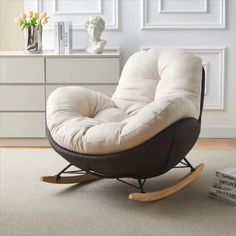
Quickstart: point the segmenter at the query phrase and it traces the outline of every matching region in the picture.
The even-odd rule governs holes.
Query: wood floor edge
[[[208,149],[215,148],[213,149],[232,148],[236,148],[236,138],[213,138],[199,138],[197,142],[194,147],[194,148],[199,149]]]

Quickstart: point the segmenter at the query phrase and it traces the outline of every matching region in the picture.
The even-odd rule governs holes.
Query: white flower
[[[34,12],[33,15],[33,17],[37,19],[39,17],[39,13],[38,12]]]
[[[48,21],[47,17],[46,17],[42,19],[41,22],[44,26],[46,23],[47,25]]]
[[[34,11],[29,11],[28,15],[31,19],[32,18],[34,13],[32,12]]]
[[[21,13],[20,16],[21,20],[24,20],[26,18],[26,14],[25,13]]]
[[[21,23],[22,21],[22,19],[20,18],[15,18],[15,22],[17,23]]]
[[[44,12],[40,14],[40,18],[42,19],[47,17],[47,14],[48,13]]]

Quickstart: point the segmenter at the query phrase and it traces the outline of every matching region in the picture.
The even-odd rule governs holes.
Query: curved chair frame
[[[105,178],[115,178],[120,181],[139,189],[141,193],[133,193],[129,195],[129,199],[143,201],[152,201],[164,198],[182,189],[196,179],[196,178],[204,168],[204,164],[201,164],[194,168],[185,157],[194,145],[198,139],[201,127],[201,119],[204,100],[205,78],[205,73],[203,68],[202,71],[202,83],[201,94],[200,115],[198,120],[193,118],[184,118],[174,123],[152,138],[140,145],[131,149],[117,153],[101,155],[93,155],[77,153],[66,149],[58,145],[53,139],[49,131],[47,133],[49,141],[54,150],[70,163],[70,164],[55,176],[47,176],[41,177],[41,181],[52,183],[80,183]],[[161,175],[173,168],[190,168],[190,173],[174,185],[159,191],[150,193],[145,193],[143,187],[147,179]],[[128,183],[120,178],[132,178],[138,180],[138,186]],[[66,171],[72,165],[80,169],[77,171]],[[80,175],[62,177],[62,174],[78,174]]]

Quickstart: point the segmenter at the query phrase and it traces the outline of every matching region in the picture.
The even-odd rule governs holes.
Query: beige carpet
[[[128,200],[128,195],[133,189],[114,180],[101,180],[84,186],[52,185],[40,182],[38,178],[42,175],[54,174],[67,163],[50,149],[1,149],[0,151],[1,158],[0,201],[0,214],[1,218],[0,231],[0,236],[69,236],[73,235],[80,236],[129,236],[186,236],[205,236],[217,236],[236,235],[236,207],[208,197],[208,187],[216,169],[236,164],[236,150],[232,149],[225,150],[195,150],[187,157],[195,164],[202,162],[206,163],[205,171],[194,183],[182,191],[167,199],[151,203],[141,203]],[[154,190],[179,178],[184,174],[187,170],[174,170],[165,175],[148,181],[146,185],[146,190]]]

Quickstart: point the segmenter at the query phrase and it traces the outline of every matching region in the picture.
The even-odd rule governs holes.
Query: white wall
[[[23,37],[22,33],[17,25],[14,21],[15,17],[17,17],[24,9],[24,1],[22,0],[0,0],[0,50],[22,50],[23,48]]]
[[[125,0],[29,0],[25,0],[25,9],[40,9],[49,12],[51,24],[55,20],[68,20],[73,21],[74,26],[73,37],[73,49],[85,48],[87,44],[87,35],[83,28],[83,23],[88,16],[96,14],[101,15],[106,20],[107,30],[103,33],[102,37],[108,41],[107,48],[122,47],[122,64],[124,64],[128,57],[133,53],[143,48],[158,47],[178,47],[187,49],[202,57],[207,73],[207,88],[205,92],[205,108],[203,116],[203,123],[202,136],[209,137],[236,137],[236,72],[235,68],[236,54],[236,0]],[[49,50],[53,49],[54,36],[52,24],[44,31],[44,49]]]

